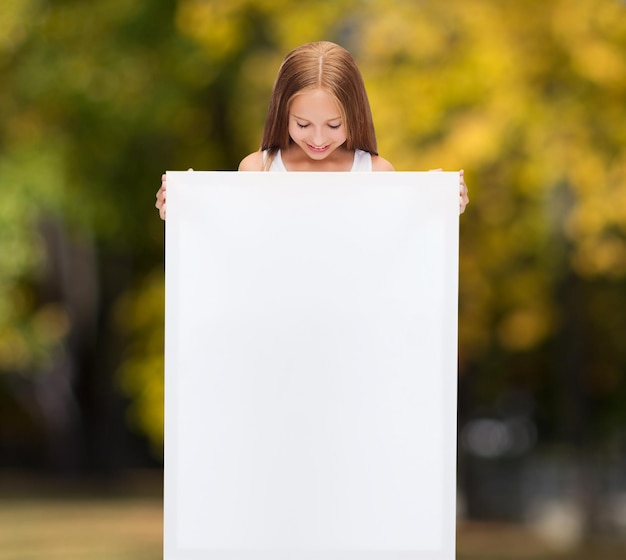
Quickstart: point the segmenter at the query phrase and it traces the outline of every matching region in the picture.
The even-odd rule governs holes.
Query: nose
[[[318,128],[316,128],[313,133],[312,140],[315,145],[319,147],[323,145],[324,139],[322,130]]]

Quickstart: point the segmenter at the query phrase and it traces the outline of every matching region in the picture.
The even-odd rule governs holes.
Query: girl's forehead
[[[320,87],[312,90],[305,90],[296,94],[292,101],[290,109],[291,113],[305,117],[304,113],[308,113],[320,115],[323,114],[330,118],[333,116],[337,117],[341,117],[341,111],[339,106],[334,97],[328,92]]]

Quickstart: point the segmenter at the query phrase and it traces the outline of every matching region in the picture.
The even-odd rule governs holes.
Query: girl
[[[378,154],[372,114],[361,74],[353,58],[347,50],[331,42],[314,42],[298,47],[287,55],[279,70],[271,96],[260,149],[244,158],[239,165],[239,171],[393,171],[392,165]],[[163,220],[166,215],[166,182],[163,174],[161,187],[156,195],[156,205]],[[462,170],[460,176],[460,214],[464,211],[469,200]]]

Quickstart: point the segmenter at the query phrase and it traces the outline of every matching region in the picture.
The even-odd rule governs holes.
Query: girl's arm
[[[264,171],[263,151],[257,151],[245,157],[239,164],[238,171]]]
[[[381,156],[372,156],[372,171],[378,172],[379,171],[394,171],[392,164]]]

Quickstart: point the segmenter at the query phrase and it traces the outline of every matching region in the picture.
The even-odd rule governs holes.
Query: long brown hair
[[[332,42],[323,41],[305,44],[287,54],[278,72],[271,96],[263,133],[261,149],[269,151],[269,162],[278,151],[286,149],[291,141],[288,130],[290,105],[295,96],[304,91],[322,88],[332,96],[339,107],[346,131],[346,148],[351,150],[360,149],[378,155],[376,138],[370,106],[361,74],[352,56],[346,49]]]

